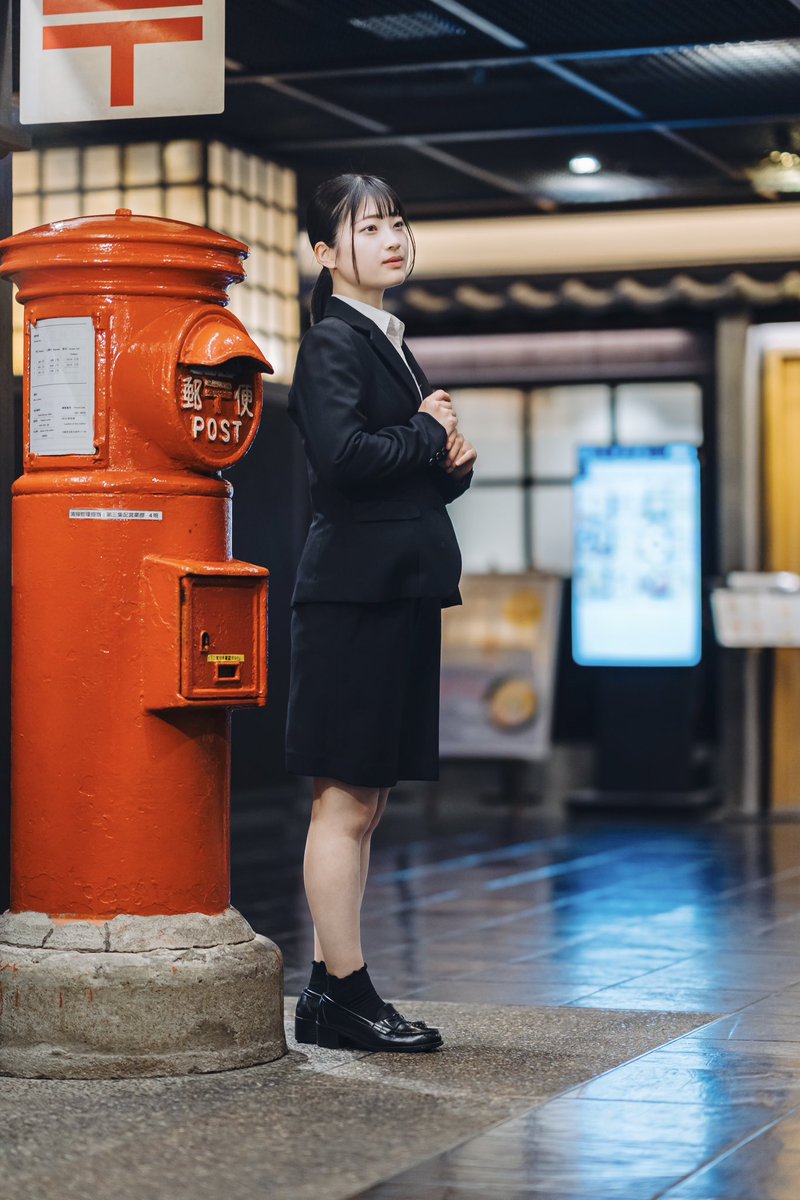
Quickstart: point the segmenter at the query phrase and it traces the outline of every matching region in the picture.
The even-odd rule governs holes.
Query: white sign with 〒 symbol
[[[20,122],[26,124],[215,113],[224,111],[224,0],[21,0],[20,75]]]

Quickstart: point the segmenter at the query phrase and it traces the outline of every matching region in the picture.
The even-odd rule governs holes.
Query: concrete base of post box
[[[256,934],[238,910],[230,908],[218,916],[195,913],[171,916],[120,915],[106,921],[58,919],[36,911],[0,914],[0,1074],[23,1077],[82,1078],[183,1075],[226,1070],[272,1061],[287,1053],[283,1021],[283,959],[280,949],[266,937]]]

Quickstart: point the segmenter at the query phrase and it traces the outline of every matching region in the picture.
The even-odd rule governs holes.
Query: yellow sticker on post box
[[[212,653],[207,656],[207,661],[211,663],[243,663],[245,660],[245,655],[236,653],[229,654],[219,653]]]

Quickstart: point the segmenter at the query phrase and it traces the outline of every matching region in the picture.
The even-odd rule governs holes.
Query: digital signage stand
[[[595,787],[570,794],[570,807],[616,807],[666,810],[704,807],[715,799],[711,790],[697,786],[691,758],[702,648],[701,609],[700,474],[696,447],[679,445],[588,447],[579,449],[579,472],[574,484],[574,552],[572,606],[572,653],[577,665],[596,671],[596,736]]]

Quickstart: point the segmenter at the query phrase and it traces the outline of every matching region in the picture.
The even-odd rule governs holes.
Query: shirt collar
[[[387,311],[365,303],[337,293],[333,293],[338,299],[346,302],[374,321],[385,335],[398,344],[402,342],[405,327],[403,322],[393,314]]]

